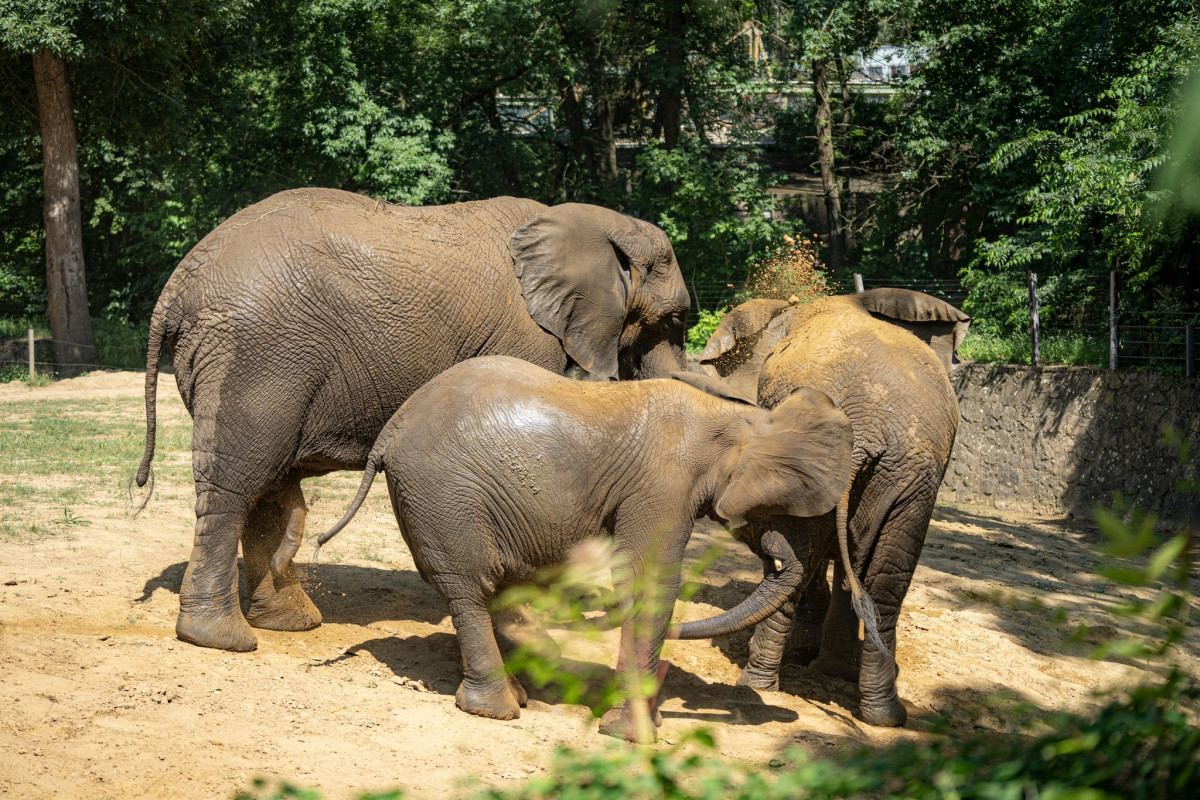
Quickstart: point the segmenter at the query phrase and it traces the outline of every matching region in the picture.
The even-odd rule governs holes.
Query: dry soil
[[[134,518],[125,511],[125,480],[137,464],[112,464],[112,480],[83,488],[87,503],[36,509],[49,535],[11,536],[0,543],[0,793],[8,797],[230,797],[257,776],[287,779],[338,798],[397,786],[424,798],[469,793],[471,782],[502,786],[545,771],[557,743],[591,751],[608,745],[585,706],[566,704],[554,688],[535,690],[519,721],[496,722],[456,710],[452,694],[461,676],[457,643],[443,603],[419,578],[395,525],[381,480],[352,525],[322,551],[323,563],[305,574],[326,624],[303,634],[260,631],[257,652],[236,654],[189,646],[173,637],[178,595],[194,523],[190,480],[162,478],[148,507]],[[764,765],[794,744],[819,755],[856,742],[884,744],[901,737],[924,737],[932,719],[944,714],[961,730],[1010,727],[1026,702],[1038,712],[1087,710],[1103,701],[1097,692],[1146,681],[1156,667],[1133,661],[1089,659],[1091,644],[1131,628],[1110,610],[1133,592],[1095,576],[1097,534],[1087,525],[999,516],[985,510],[940,506],[899,625],[899,689],[911,716],[905,730],[872,729],[852,717],[856,687],[797,666],[786,668],[780,693],[757,692],[734,684],[746,656],[746,634],[711,642],[669,642],[665,655],[672,663],[662,691],[662,741],[673,742],[699,724],[714,730],[721,754]],[[715,543],[721,550],[692,603],[679,605],[677,617],[696,618],[732,606],[753,587],[760,564],[713,525],[699,525],[689,552],[694,557]],[[0,385],[0,417],[13,401],[62,398],[94,401],[99,410],[119,403],[132,436],[141,437],[141,373],[104,373],[30,389],[21,384]],[[341,515],[360,476],[342,473],[306,482],[309,534],[324,530]],[[615,638],[579,641],[551,627],[578,665],[615,661]],[[160,419],[165,427],[191,425],[169,375],[159,386]],[[161,474],[186,475],[187,450],[166,448],[156,455]],[[1198,644],[1193,632],[1177,656],[1195,674]],[[1081,623],[1093,626],[1082,642],[1070,636]],[[48,479],[70,485],[81,477],[59,474]],[[306,542],[298,560],[307,563],[312,547]]]

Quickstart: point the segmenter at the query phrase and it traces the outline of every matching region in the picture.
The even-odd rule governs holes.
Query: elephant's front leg
[[[737,685],[748,686],[759,691],[778,691],[784,645],[796,610],[796,603],[794,597],[789,599],[777,610],[756,626],[749,645],[749,655],[747,663],[737,681]]]
[[[247,618],[251,625],[258,628],[283,631],[304,631],[321,625],[322,616],[302,587],[299,576],[290,559],[277,557],[278,552],[295,552],[303,535],[306,507],[298,476],[290,475],[282,488],[261,498],[252,510],[243,534],[242,544],[250,597]]]
[[[628,583],[642,585],[636,602],[622,601],[625,616],[621,631],[621,644],[617,662],[617,675],[623,683],[626,699],[622,705],[610,710],[602,717],[599,728],[601,733],[635,742],[652,742],[656,740],[655,728],[661,726],[662,718],[657,709],[657,702],[663,676],[659,659],[680,586],[679,564],[682,559],[682,547],[676,557],[670,554],[661,563],[668,566],[655,568],[659,575],[649,576],[643,572]],[[647,696],[648,684],[653,681],[653,691]],[[669,570],[671,574],[663,577],[661,570]],[[627,591],[626,597],[632,597],[632,592]]]

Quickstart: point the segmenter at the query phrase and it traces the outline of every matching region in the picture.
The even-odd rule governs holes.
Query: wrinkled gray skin
[[[154,449],[156,371],[164,341],[172,350],[177,386],[194,420],[193,468],[197,491],[195,540],[179,597],[178,638],[199,645],[243,652],[256,648],[253,627],[303,631],[320,625],[321,615],[303,590],[291,562],[302,536],[306,509],[300,479],[340,469],[361,469],[383,424],[414,390],[449,366],[477,355],[508,354],[561,373],[577,365],[602,378],[653,378],[683,368],[683,327],[689,301],[671,246],[659,228],[596,206],[568,204],[550,208],[529,200],[506,198],[436,207],[399,207],[338,190],[304,189],[280,193],[237,213],[205,237],[180,263],[162,292],[152,317],[146,376],[147,444],[137,483],[145,485]],[[247,615],[239,608],[237,557],[241,541],[250,595]]]
[[[852,434],[847,418],[822,393],[805,389],[781,399],[772,412],[732,398],[720,381],[699,375],[675,372],[676,379],[607,384],[570,381],[531,364],[506,357],[488,357],[457,364],[416,391],[384,428],[370,455],[359,492],[342,521],[318,539],[323,544],[351,519],[365,498],[378,469],[384,469],[397,521],[420,573],[447,601],[462,649],[464,677],[456,696],[460,709],[499,720],[516,718],[526,695],[514,678],[506,678],[488,604],[505,586],[535,580],[538,570],[567,562],[573,547],[589,538],[612,537],[624,568],[613,576],[623,603],[651,609],[652,624],[636,624],[632,616],[623,624],[617,674],[630,675],[631,657],[641,675],[654,675],[680,581],[679,568],[695,519],[705,516],[734,525],[766,514],[808,516],[832,509],[849,482]],[[743,603],[708,622],[712,635],[748,628],[777,609],[803,581],[803,565],[779,534],[762,525],[749,545],[765,562],[765,580]],[[629,702],[601,719],[601,732],[634,740],[633,710]],[[650,564],[656,571],[648,589],[658,596],[634,597],[633,586]]]
[[[859,684],[861,719],[876,726],[901,726],[907,715],[895,689],[895,624],[915,570],[958,425],[959,411],[948,377],[970,318],[954,307],[928,295],[899,289],[878,289],[855,295],[827,298],[802,306],[761,299],[733,309],[714,333],[701,359],[704,370],[725,377],[742,390],[756,386],[758,402],[768,409],[801,387],[824,391],[851,420],[854,430],[853,480],[843,504],[848,527],[840,532],[836,512],[810,520],[781,522],[777,526],[789,541],[813,542],[820,564],[811,570],[812,582],[755,630],[741,684],[775,691],[786,649],[795,660]],[[869,635],[861,642],[852,603],[853,583],[847,591],[845,558],[836,559],[832,599],[823,559],[833,557],[838,535],[847,537],[853,569],[878,612],[878,643]]]

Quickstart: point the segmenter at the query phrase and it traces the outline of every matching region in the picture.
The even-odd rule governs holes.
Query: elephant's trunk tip
[[[314,568],[318,565],[319,557],[319,553],[322,546],[322,542],[318,540],[314,549],[311,560],[311,564]]]

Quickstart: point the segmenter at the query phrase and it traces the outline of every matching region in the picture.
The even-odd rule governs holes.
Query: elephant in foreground
[[[181,587],[177,636],[198,645],[242,652],[256,648],[255,628],[304,631],[320,625],[321,615],[303,590],[291,561],[302,537],[306,511],[300,479],[342,469],[362,469],[379,430],[415,389],[456,362],[480,355],[509,354],[561,374],[576,365],[603,379],[657,377],[684,368],[684,323],[690,300],[666,235],[654,226],[596,206],[573,204],[547,207],[531,200],[505,198],[435,207],[400,207],[338,190],[306,189],[282,192],[241,211],[210,232],[182,261],[165,285],[151,319],[146,378],[147,439],[136,483],[146,485],[154,450],[156,382],[163,343],[171,348],[177,386],[194,421],[193,466],[197,497],[194,545]],[[239,607],[237,557],[240,540],[250,595],[246,616]]]
[[[831,556],[837,540],[847,541],[858,575],[847,575],[844,557],[836,561],[832,598],[823,567],[813,571],[810,585],[758,626],[751,641],[749,660],[739,682],[760,689],[777,689],[785,648],[798,661],[859,684],[861,719],[878,726],[903,726],[907,715],[896,691],[895,628],[900,609],[914,573],[959,423],[958,405],[947,375],[971,319],[953,306],[923,293],[897,289],[877,289],[854,295],[824,298],[800,307],[783,301],[755,300],[731,310],[714,333],[701,357],[702,368],[756,394],[760,405],[770,409],[803,387],[823,391],[850,418],[854,428],[853,479],[836,511],[814,519],[781,521],[778,527],[798,526]],[[844,588],[844,579],[858,577],[878,612],[878,636],[859,640],[858,623],[852,611],[854,583]]]
[[[456,693],[457,706],[470,713],[500,719],[517,718],[526,695],[515,678],[506,677],[488,603],[506,586],[534,580],[541,569],[566,562],[573,548],[588,539],[612,537],[619,561],[613,579],[624,604],[638,603],[653,620],[648,626],[628,616],[622,625],[618,675],[654,675],[680,584],[679,567],[695,520],[704,515],[733,526],[761,517],[808,516],[831,510],[849,482],[852,435],[848,419],[822,393],[804,388],[779,401],[771,411],[732,398],[718,380],[682,372],[667,380],[601,384],[568,380],[531,364],[506,357],[476,358],[450,368],[415,392],[384,428],[370,454],[359,491],[342,520],[318,538],[318,547],[341,529],[359,509],[379,468],[385,471],[394,514],[420,574],[447,602],[462,650],[464,678]],[[765,579],[743,603],[710,620],[682,624],[680,638],[705,638],[750,627],[777,609],[801,585],[807,564],[805,554],[769,526],[756,526],[748,545],[764,560]],[[637,739],[633,699],[602,717],[601,732]]]

